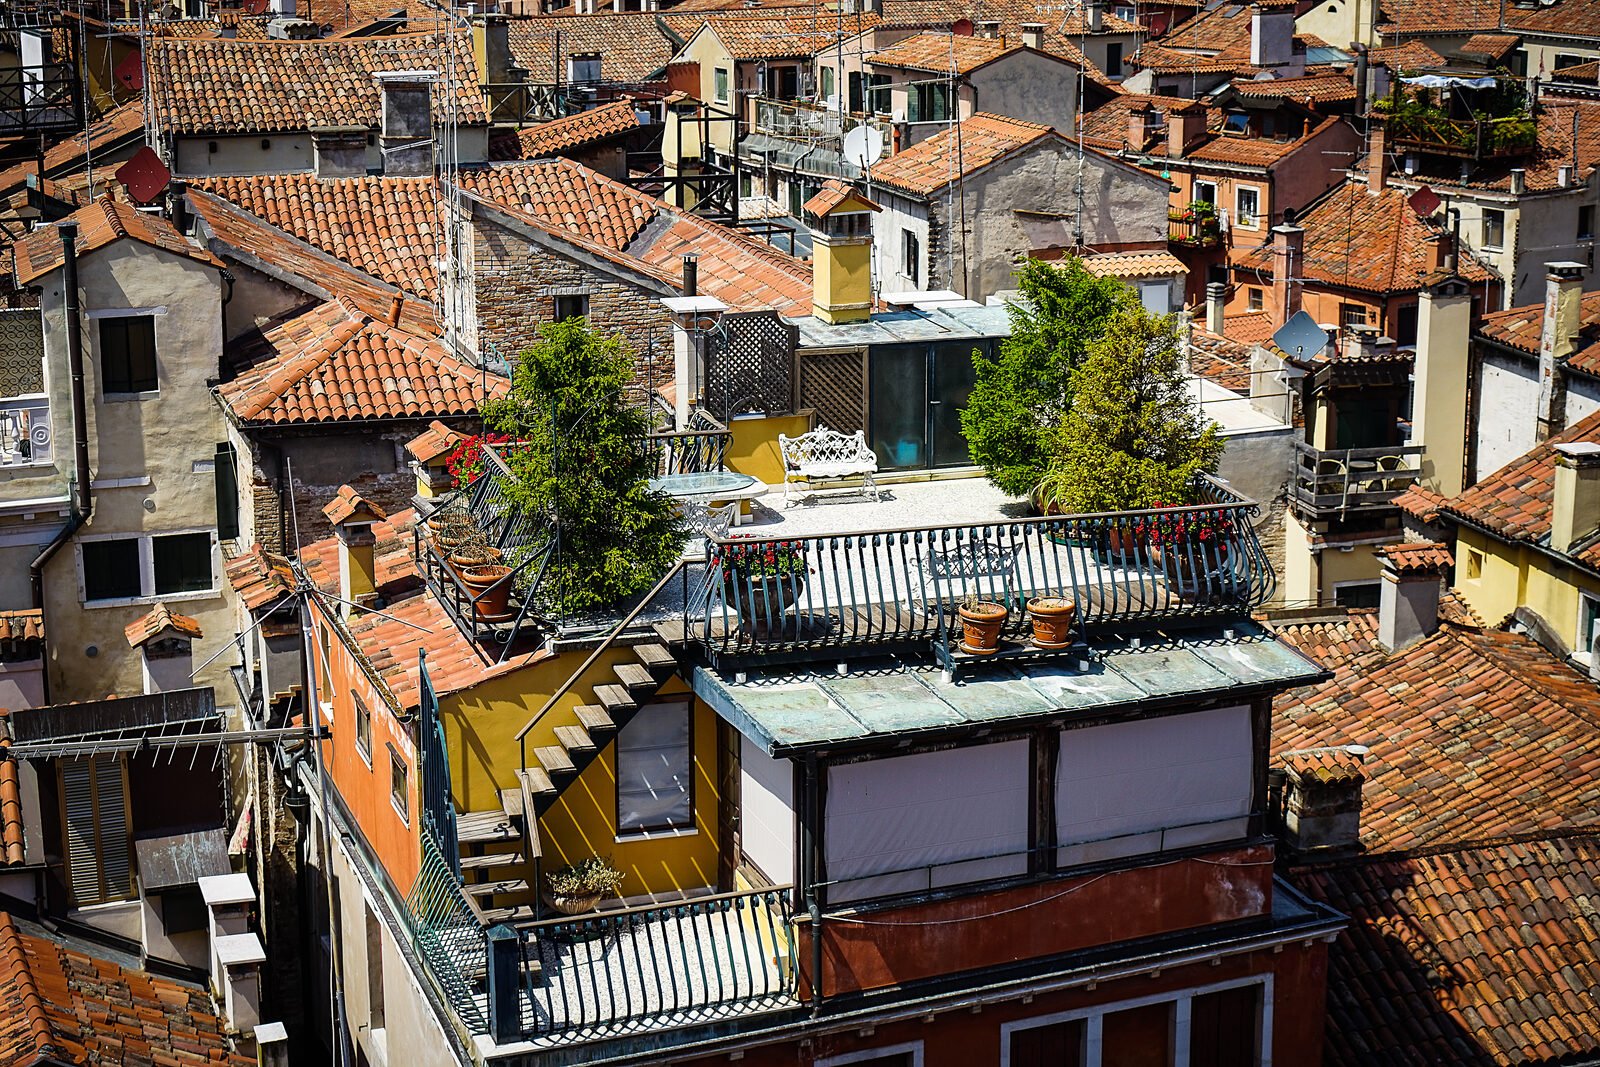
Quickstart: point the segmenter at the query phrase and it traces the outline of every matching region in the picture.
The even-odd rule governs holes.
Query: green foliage
[[[974,460],[985,468],[990,480],[1003,491],[1020,497],[1031,492],[1044,474],[1049,456],[1055,451],[1054,438],[1067,407],[1072,373],[1089,345],[1101,336],[1106,321],[1115,312],[1138,306],[1134,293],[1117,279],[1094,277],[1075,258],[1053,263],[1028,260],[1019,271],[1019,285],[1027,304],[1010,308],[1012,333],[992,359],[976,351],[973,358],[976,381],[960,421]]]
[[[1204,418],[1189,392],[1171,316],[1156,317],[1136,305],[1119,310],[1106,324],[1104,336],[1091,345],[1073,380],[1073,404],[1061,420],[1054,457],[1040,484],[1040,500],[1065,512],[1113,511],[1192,503],[1195,476],[1215,471],[1224,447],[1214,423]]]
[[[609,896],[615,893],[624,880],[624,875],[605,859],[598,857],[588,857],[578,862],[555,869],[546,876],[552,895],[567,897]]]
[[[538,343],[520,354],[509,395],[484,407],[484,424],[523,443],[505,455],[516,481],[512,502],[528,513],[554,516],[559,539],[539,592],[549,607],[564,615],[602,608],[645,590],[677,559],[684,537],[671,499],[646,487],[655,470],[646,447],[647,414],[626,400],[625,392],[632,379],[632,365],[618,338],[601,338],[580,318],[543,326]]]

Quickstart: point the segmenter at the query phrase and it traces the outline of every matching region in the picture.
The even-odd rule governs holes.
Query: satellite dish
[[[969,37],[973,36],[975,29],[973,21],[967,18],[962,18],[955,21],[951,26],[952,35]]]
[[[849,131],[843,139],[843,155],[846,161],[863,170],[869,167],[881,157],[884,146],[884,138],[880,131],[868,125],[860,125]]]
[[[1286,355],[1301,362],[1321,358],[1328,343],[1328,335],[1309,313],[1301,309],[1271,336],[1274,344]]]

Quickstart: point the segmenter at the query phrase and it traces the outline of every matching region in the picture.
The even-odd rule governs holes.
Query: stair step
[[[527,790],[536,797],[543,795],[554,795],[556,790],[546,771],[540,767],[530,767],[518,770],[518,776]]]
[[[658,637],[669,646],[686,644],[688,639],[688,625],[681,619],[670,619],[653,624],[652,628]]]
[[[520,840],[521,832],[512,824],[503,811],[470,812],[460,815],[457,820],[457,836],[459,842],[467,844],[484,844],[496,842]]]
[[[498,908],[480,908],[477,913],[485,920],[491,923],[502,923],[514,924],[533,921],[536,916],[534,907],[529,903],[512,907]]]
[[[596,704],[579,705],[576,709],[576,715],[585,729],[591,733],[611,731],[616,730],[616,724],[604,707]]]
[[[514,821],[522,819],[524,815],[522,794],[520,786],[499,791],[503,810],[506,816]]]
[[[535,755],[548,773],[553,776],[576,774],[576,769],[565,749],[557,746],[535,748]]]
[[[596,744],[585,729],[581,726],[566,725],[556,727],[554,732],[559,743],[569,752],[591,752],[595,750]]]
[[[650,643],[634,646],[633,651],[636,659],[653,673],[658,672],[663,675],[669,674],[675,671],[677,667],[676,657],[664,644]]]
[[[643,663],[631,662],[625,662],[614,665],[613,672],[629,691],[652,693],[660,686],[660,682]]]
[[[528,882],[524,879],[518,878],[473,884],[467,884],[462,887],[468,894],[479,897],[526,892],[529,887]]]
[[[609,684],[595,685],[595,695],[600,704],[615,717],[618,711],[630,713],[637,708],[637,702],[629,691],[621,685]]]
[[[500,853],[493,853],[460,857],[459,863],[463,872],[490,870],[497,867],[519,865],[525,862],[523,854],[519,851]]]

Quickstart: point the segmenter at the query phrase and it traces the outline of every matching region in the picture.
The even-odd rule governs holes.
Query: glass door
[[[934,346],[931,359],[931,380],[929,384],[931,467],[965,466],[971,463],[968,444],[961,430],[960,414],[966,405],[975,381],[975,373],[972,362],[973,342],[965,341]]]
[[[880,467],[887,469],[918,469],[927,466],[928,439],[927,352],[924,345],[874,346],[869,355],[870,403],[868,438],[877,455]]]

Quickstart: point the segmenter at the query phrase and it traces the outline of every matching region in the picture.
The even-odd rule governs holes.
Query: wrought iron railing
[[[506,83],[486,83],[481,86],[490,114],[490,123],[526,125],[564,117],[570,113],[566,94],[561,87],[550,84],[538,84],[522,82]]]
[[[714,1020],[796,1003],[790,885],[704,897],[667,905],[638,907],[536,923],[519,929],[526,977],[523,1032],[535,1035],[577,1034],[593,1037]]]
[[[74,70],[64,64],[47,64],[42,66],[16,67],[0,71],[0,128],[15,133],[56,128],[81,126],[76,98],[77,80]]]
[[[19,397],[15,398],[0,398],[0,468],[49,464],[52,457],[52,432],[49,400],[43,397]]]
[[[946,660],[955,654],[959,607],[978,600],[1002,604],[1009,612],[1001,636],[1025,651],[1028,600],[1037,596],[1063,597],[1074,602],[1078,642],[1096,632],[1241,617],[1270,598],[1276,579],[1250,522],[1258,507],[1207,478],[1198,505],[1117,513],[1052,516],[1005,521],[790,538],[710,538],[702,587],[688,598],[684,633],[714,661],[727,657],[834,654],[853,647],[874,651],[897,645],[929,647]]]
[[[1303,442],[1295,442],[1295,475],[1291,484],[1291,502],[1299,510],[1317,516],[1340,515],[1391,508],[1396,497],[1421,479],[1421,446],[1402,445],[1340,450],[1320,450]]]
[[[1169,214],[1169,242],[1186,247],[1197,248],[1212,248],[1220,244],[1222,234],[1220,220],[1215,216],[1207,218],[1189,217],[1179,214]]]
[[[1538,128],[1536,120],[1528,115],[1514,115],[1485,119],[1453,118],[1436,109],[1422,109],[1414,111],[1388,113],[1384,120],[1392,145],[1418,149],[1424,152],[1482,159],[1526,154],[1538,146]]]
[[[887,117],[846,113],[814,103],[757,98],[755,130],[777,136],[799,138],[815,143],[825,140],[833,142],[836,149],[846,133],[862,125],[876,127],[887,139],[890,131]]]
[[[647,435],[647,445],[655,454],[657,476],[723,471],[727,452],[732,440],[731,431],[703,409],[697,409],[690,418],[685,429],[657,431]]]
[[[489,1019],[486,1004],[479,996],[489,965],[487,931],[472,908],[453,865],[431,833],[425,829],[421,834],[421,865],[406,902],[415,947],[440,990],[465,1027],[474,1033],[489,1033]]]

